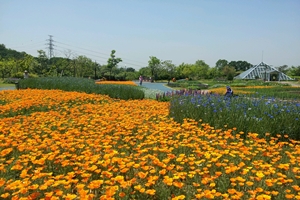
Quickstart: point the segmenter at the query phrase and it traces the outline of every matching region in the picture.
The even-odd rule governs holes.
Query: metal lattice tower
[[[49,59],[51,59],[53,55],[53,53],[54,47],[53,49],[54,45],[53,42],[54,42],[52,38],[54,36],[50,35],[49,34],[49,38],[50,39],[46,40],[50,42],[46,44],[50,46],[48,46],[49,52]]]

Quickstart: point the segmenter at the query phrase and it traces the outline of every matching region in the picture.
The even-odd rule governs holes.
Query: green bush
[[[143,99],[145,95],[143,91],[136,86],[124,85],[107,85],[95,84],[94,80],[85,78],[65,77],[46,77],[42,78],[35,78],[21,79],[19,82],[19,89],[24,89],[28,88],[35,89],[48,89],[46,90],[56,89],[66,91],[75,91],[89,93],[101,94],[110,96],[112,98],[122,99],[126,100],[131,99]]]

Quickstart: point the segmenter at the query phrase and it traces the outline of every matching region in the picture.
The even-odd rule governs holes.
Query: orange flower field
[[[249,133],[246,140],[242,139],[243,132],[236,133],[235,128],[231,129],[216,130],[207,124],[187,119],[181,124],[175,122],[168,117],[169,110],[169,103],[152,100],[132,100],[128,101],[111,99],[107,96],[55,90],[38,90],[28,89],[22,90],[0,91],[0,195],[1,199],[123,199],[153,199],[160,200],[174,199],[300,199],[300,142],[291,140],[284,142],[280,141],[276,138],[269,137],[267,132],[264,139],[258,138],[256,133]]]
[[[232,87],[233,91],[238,94],[250,94],[255,92],[252,91],[244,91],[244,89],[263,89],[274,88],[274,86],[247,86],[243,87]],[[221,95],[225,93],[226,91],[223,87],[221,88],[217,88],[209,89],[210,92],[217,94],[221,94]]]
[[[99,84],[113,84],[128,85],[137,86],[135,82],[131,81],[98,81],[94,83]]]

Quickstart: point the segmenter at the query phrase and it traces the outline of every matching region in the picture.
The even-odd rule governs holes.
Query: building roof
[[[278,73],[279,77],[278,76],[278,80],[293,80],[293,79],[282,72],[279,71],[275,68],[263,62],[261,62],[261,63],[252,67],[246,71],[245,71],[233,78],[238,79],[254,79],[259,78],[263,79],[267,76],[270,76],[271,73]]]

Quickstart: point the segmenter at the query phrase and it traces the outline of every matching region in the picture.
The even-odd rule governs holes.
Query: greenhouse
[[[246,71],[243,72],[234,78],[235,79],[247,79],[245,80],[254,79],[261,79],[267,81],[280,81],[295,80],[293,79],[282,72],[279,71],[275,68],[263,62],[261,62],[261,63],[252,67]]]

